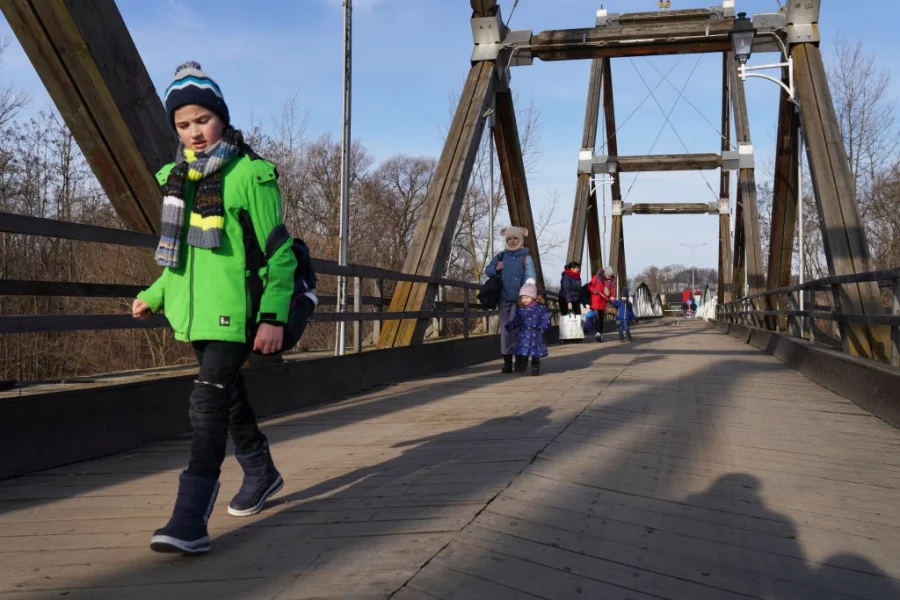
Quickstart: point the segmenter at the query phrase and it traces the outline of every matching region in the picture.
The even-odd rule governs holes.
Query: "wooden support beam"
[[[736,300],[747,295],[746,280],[746,259],[745,228],[746,220],[743,215],[744,211],[742,188],[738,185],[736,192],[734,231],[733,261],[732,266],[732,299]]]
[[[719,221],[718,289],[717,294],[717,299],[720,304],[732,301],[732,274],[731,225],[730,214],[720,214]],[[722,67],[722,100],[721,149],[723,153],[731,149],[731,114],[730,110],[731,102],[729,80],[728,75],[729,53],[725,52],[723,56]],[[728,200],[730,206],[730,171],[722,169],[720,175],[720,200]]]
[[[598,198],[595,190],[590,196],[590,201],[588,206],[587,225],[587,239],[590,268],[587,272],[594,273],[602,267],[603,261],[603,257],[602,242],[599,223]]]
[[[801,106],[800,111],[811,177],[816,197],[829,274],[833,276],[861,273],[871,270],[870,256],[864,228],[859,215],[852,174],[834,107],[820,50],[815,44],[803,43],[793,46],[791,51],[794,61],[796,94]],[[889,356],[889,339],[886,328],[841,322],[840,327],[844,351],[855,355],[884,359]],[[884,310],[875,283],[833,286],[834,302],[846,313],[882,314]]]
[[[139,232],[158,233],[162,197],[154,173],[171,159],[178,140],[166,120],[165,111],[124,22],[113,0],[1,0],[0,7],[119,216],[127,227]]]
[[[765,282],[760,232],[756,185],[754,169],[740,169],[738,175],[738,183],[739,189],[738,200],[742,205],[743,230],[746,258],[746,269],[748,290],[752,294],[765,292]],[[737,73],[737,61],[732,58],[729,67],[729,76],[732,99],[736,138],[739,143],[751,143],[749,123],[744,86]]]
[[[613,89],[613,83],[611,75],[611,60],[605,57],[602,61],[602,97],[605,125],[607,137],[605,144],[608,155],[618,156],[617,135]],[[617,278],[620,286],[627,286],[627,272],[624,251],[624,230],[621,216],[612,216],[611,223],[610,248],[609,253],[610,265],[616,270]],[[622,201],[620,177],[615,177],[611,187],[611,200],[616,201]]]
[[[710,170],[720,169],[722,165],[721,155],[713,153],[703,153],[699,154],[663,155],[629,156],[609,157],[617,162],[617,172],[628,172],[681,171]]]
[[[699,9],[686,9],[659,11],[631,13],[626,13],[619,15],[618,22],[623,25],[630,24],[657,24],[671,22],[682,23],[688,21],[700,21],[704,22],[710,19],[713,14],[709,9],[697,8]],[[716,14],[714,18],[719,18]]]
[[[797,224],[799,144],[798,134],[799,116],[795,107],[786,94],[780,94],[779,118],[776,139],[775,174],[773,191],[772,222],[767,279],[767,289],[771,290],[790,286],[791,277],[794,239]],[[787,309],[788,295],[778,297],[766,296],[766,310]],[[782,317],[779,329],[787,331],[787,319]],[[766,320],[770,329],[775,329],[776,319],[771,318]],[[786,72],[783,77],[787,84]]]
[[[473,18],[494,16],[498,8],[496,0],[470,0],[470,4],[473,10]]]
[[[500,169],[505,191],[506,201],[512,225],[527,228],[530,233],[525,242],[534,263],[538,288],[542,290],[545,283],[543,276],[542,265],[527,183],[525,167],[522,154],[512,93],[508,91],[495,94],[496,123],[494,129],[494,135]]]
[[[592,178],[591,174],[579,173],[572,216],[567,257],[567,262],[578,261],[582,260],[586,230],[589,228],[588,223],[591,197]],[[582,141],[580,150],[595,149],[599,115],[601,93],[602,73],[603,69],[601,60],[593,60],[591,66]]]
[[[472,66],[467,77],[448,135],[423,207],[403,269],[404,273],[438,277],[442,274],[449,252],[453,235],[485,125],[485,113],[495,85],[495,65],[491,62],[479,62]],[[423,341],[428,319],[399,320],[385,321],[378,343],[378,348],[386,348],[419,344]],[[430,284],[400,282],[397,286],[391,302],[390,311],[427,311],[433,307],[437,286]]]
[[[643,56],[690,53],[724,52],[731,48],[728,36],[733,24],[733,17],[723,19],[709,20],[689,20],[672,23],[628,23],[617,26],[543,31],[533,36],[530,49],[533,56],[545,61]]]
[[[635,203],[632,207],[632,214],[709,214],[709,205],[706,203]]]

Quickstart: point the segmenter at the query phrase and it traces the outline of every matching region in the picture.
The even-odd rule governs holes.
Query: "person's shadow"
[[[684,548],[682,557],[701,564],[715,557],[715,562],[702,575],[710,585],[724,584],[725,588],[754,597],[782,600],[820,600],[849,597],[876,600],[900,600],[900,586],[870,560],[857,554],[840,553],[815,563],[808,560],[802,546],[803,536],[791,518],[768,508],[761,496],[762,483],[757,477],[748,474],[732,473],[720,477],[703,493],[689,496],[679,503],[683,505],[685,514],[698,521],[694,532],[701,540]]]

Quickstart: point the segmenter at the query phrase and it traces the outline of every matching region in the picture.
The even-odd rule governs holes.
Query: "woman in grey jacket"
[[[486,276],[491,277],[499,274],[502,282],[501,302],[499,308],[501,351],[504,360],[503,373],[512,373],[512,359],[518,339],[518,330],[507,331],[505,327],[515,316],[520,288],[527,283],[536,284],[536,271],[528,250],[523,243],[528,235],[528,229],[519,227],[506,227],[500,231],[505,240],[505,251],[495,256],[485,270]]]

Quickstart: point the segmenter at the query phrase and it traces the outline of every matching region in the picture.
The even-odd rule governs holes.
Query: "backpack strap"
[[[291,239],[291,236],[284,224],[282,224],[275,227],[270,233],[267,238],[265,246],[265,255],[267,258],[272,256],[284,243]]]

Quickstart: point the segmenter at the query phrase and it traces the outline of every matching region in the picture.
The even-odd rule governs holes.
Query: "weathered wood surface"
[[[532,36],[531,51],[533,56],[545,61],[640,56],[689,53],[722,52],[731,48],[727,33],[732,29],[733,18],[705,21],[690,20],[673,23],[628,23],[617,26],[543,31]]]
[[[709,214],[709,207],[707,203],[634,203],[631,210],[635,214]]]
[[[162,199],[154,173],[172,158],[176,146],[176,136],[167,123],[163,106],[124,22],[113,0],[98,0],[90,2],[62,1],[2,0],[0,7],[119,216],[129,228],[144,232],[158,232]]]
[[[578,177],[569,238],[569,243],[567,255],[567,262],[577,261],[581,262],[584,249],[585,235],[592,227],[589,221],[597,216],[596,208],[591,212],[590,206],[595,196],[591,195],[592,175],[588,173],[579,173]],[[603,60],[596,59],[592,61],[590,72],[582,141],[579,151],[588,149],[593,152],[595,148],[598,127],[603,67]],[[599,242],[599,234],[594,241]],[[589,241],[589,246],[594,245]]]
[[[816,196],[827,264],[831,275],[843,275],[871,271],[871,262],[865,231],[860,218],[853,180],[833,102],[821,53],[818,47],[812,44],[798,44],[791,49],[795,67],[795,80],[811,177]],[[889,332],[884,328],[859,325],[841,325],[841,335],[845,351],[856,355],[883,358],[889,355]],[[835,285],[834,300],[847,312],[875,314],[883,310],[877,287],[873,284]]]
[[[606,132],[606,139],[604,143],[607,153],[612,156],[618,156],[617,130],[613,89],[613,82],[611,72],[611,62],[610,58],[604,58],[602,62],[603,73],[602,82],[602,98]],[[622,216],[611,216],[609,260],[609,265],[616,271],[617,279],[620,285],[627,285],[627,269],[625,253],[624,230]],[[622,201],[621,182],[621,177],[616,176],[611,186],[611,201]]]
[[[544,289],[545,283],[536,231],[527,183],[526,172],[519,135],[512,92],[507,91],[495,94],[496,125],[493,129],[498,158],[511,225],[527,228],[529,235],[525,240],[535,266],[536,278],[539,289]]]
[[[798,168],[800,155],[799,138],[799,116],[795,107],[786,94],[781,94],[776,142],[775,168],[772,203],[772,211],[767,278],[767,289],[771,290],[789,286],[791,282],[793,252],[798,213]],[[784,296],[766,298],[766,310],[787,309],[788,297]],[[785,332],[787,326],[787,319],[780,319],[779,328]],[[772,319],[767,322],[773,329],[777,321]],[[787,84],[785,72],[783,78]]]
[[[403,273],[435,277],[442,275],[476,155],[485,124],[485,111],[494,90],[496,68],[493,62],[484,61],[472,66],[467,77],[447,138],[423,207],[403,269]],[[422,343],[428,320],[395,320],[384,323],[378,345],[382,348],[405,346]],[[390,310],[394,312],[430,310],[438,288],[432,284],[411,284],[403,282],[397,285]]]
[[[722,165],[721,155],[713,153],[701,153],[699,154],[679,154],[663,155],[627,156],[613,157],[617,162],[617,168],[618,172],[663,171],[673,171],[712,170],[719,169]]]
[[[738,200],[742,205],[742,213],[747,286],[749,293],[753,294],[765,291],[765,277],[763,264],[755,170],[751,168],[745,168],[738,171]],[[729,83],[735,127],[735,138],[738,143],[750,143],[751,139],[748,113],[744,82],[740,80],[737,72],[738,66],[736,59],[732,59],[729,70]]]
[[[224,464],[221,492],[210,522],[214,552],[196,561],[150,553],[147,538],[169,515],[178,473],[187,459],[188,439],[176,439],[125,454],[68,466],[0,483],[0,594],[5,598],[251,598],[258,599],[371,598],[429,599],[478,598],[670,598],[900,599],[900,508],[895,501],[900,483],[900,432],[814,384],[770,356],[697,323],[637,327],[633,344],[589,343],[552,348],[541,378],[500,376],[498,364],[481,365],[372,392],[318,409],[282,415],[264,423],[287,488],[263,514],[239,520],[224,511],[241,480],[233,457]]]
[[[719,304],[730,302],[732,298],[732,256],[731,223],[730,214],[720,214],[719,221],[718,287],[717,291]],[[722,71],[721,145],[722,153],[732,149],[731,144],[731,101],[728,72],[730,57],[730,52],[723,52]],[[720,200],[730,200],[730,171],[722,169],[720,173]]]

